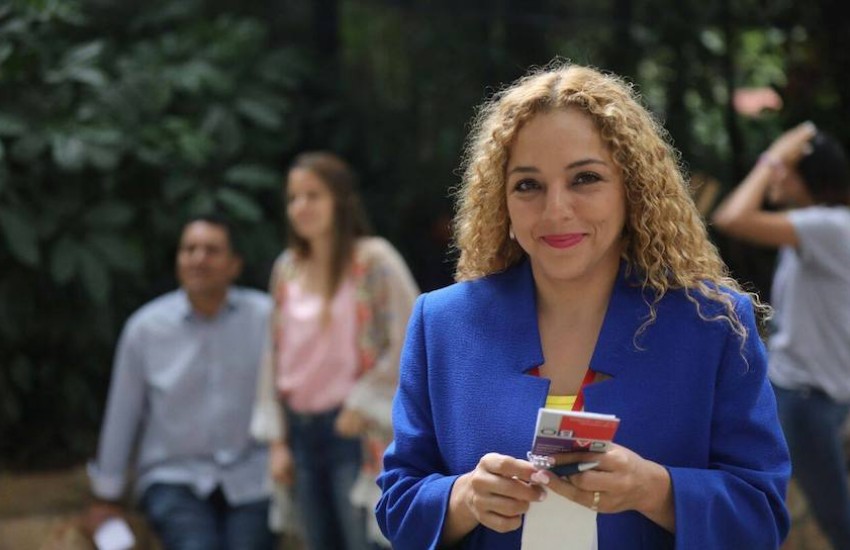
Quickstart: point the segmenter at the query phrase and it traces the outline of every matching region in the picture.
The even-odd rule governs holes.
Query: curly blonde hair
[[[644,291],[649,290],[649,315],[638,332],[642,331],[656,319],[656,306],[669,289],[684,289],[701,316],[705,317],[691,291],[695,290],[707,298],[723,305],[724,314],[710,317],[727,320],[743,341],[747,332],[736,312],[732,297],[722,289],[727,288],[750,295],[760,318],[769,315],[769,308],[752,293],[746,292],[730,275],[716,248],[709,239],[706,227],[696,207],[679,163],[679,154],[672,146],[667,132],[642,104],[636,91],[619,77],[592,68],[559,62],[531,72],[484,103],[474,118],[463,161],[464,174],[462,183],[456,191],[455,246],[459,253],[456,280],[470,280],[505,270],[521,261],[525,252],[510,238],[505,186],[510,149],[521,127],[536,115],[558,109],[577,108],[591,117],[623,175],[628,206],[624,238],[623,256],[629,270],[641,276]]]

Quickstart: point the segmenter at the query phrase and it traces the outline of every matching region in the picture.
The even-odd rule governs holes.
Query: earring
[[[510,225],[509,228],[509,236],[510,240],[515,241],[516,239],[516,237],[512,227],[512,225]]]

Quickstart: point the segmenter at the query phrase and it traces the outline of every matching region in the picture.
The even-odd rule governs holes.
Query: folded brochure
[[[610,446],[620,421],[615,415],[541,408],[538,413],[534,438],[530,454],[538,456],[549,456],[562,453],[591,451],[596,452],[606,452]]]

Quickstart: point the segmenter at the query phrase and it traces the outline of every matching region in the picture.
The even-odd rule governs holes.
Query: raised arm
[[[798,239],[793,226],[786,213],[766,210],[764,206],[766,200],[770,200],[777,186],[787,184],[787,178],[800,178],[794,172],[795,167],[806,151],[810,141],[817,131],[814,125],[808,122],[799,125],[785,132],[775,140],[746,177],[718,206],[712,215],[712,224],[718,230],[733,237],[748,241],[754,244],[765,246],[797,246]]]

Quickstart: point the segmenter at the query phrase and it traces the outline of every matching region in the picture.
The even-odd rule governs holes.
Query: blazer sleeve
[[[367,283],[373,302],[372,330],[379,345],[373,367],[359,378],[346,400],[346,407],[360,411],[372,421],[377,428],[389,432],[391,428],[391,406],[398,380],[399,360],[405,337],[405,331],[414,301],[420,292],[403,258],[387,240],[372,237],[365,245],[367,257]]]
[[[736,306],[737,314],[748,331],[742,346],[740,336],[729,331],[716,385],[710,441],[710,463],[707,469],[670,467],[676,517],[676,549],[709,548],[778,549],[790,528],[790,519],[784,501],[791,468],[787,446],[778,421],[774,394],[766,376],[766,353],[756,327],[750,298],[740,298]]]
[[[393,405],[394,440],[384,455],[384,467],[378,479],[382,494],[376,509],[377,520],[383,533],[395,547],[414,550],[437,548],[447,512],[450,493],[457,476],[442,474],[446,469],[439,451],[428,390],[428,377],[427,340],[423,318],[424,305],[427,293],[417,299],[409,322],[405,344],[402,352],[399,385]]]

